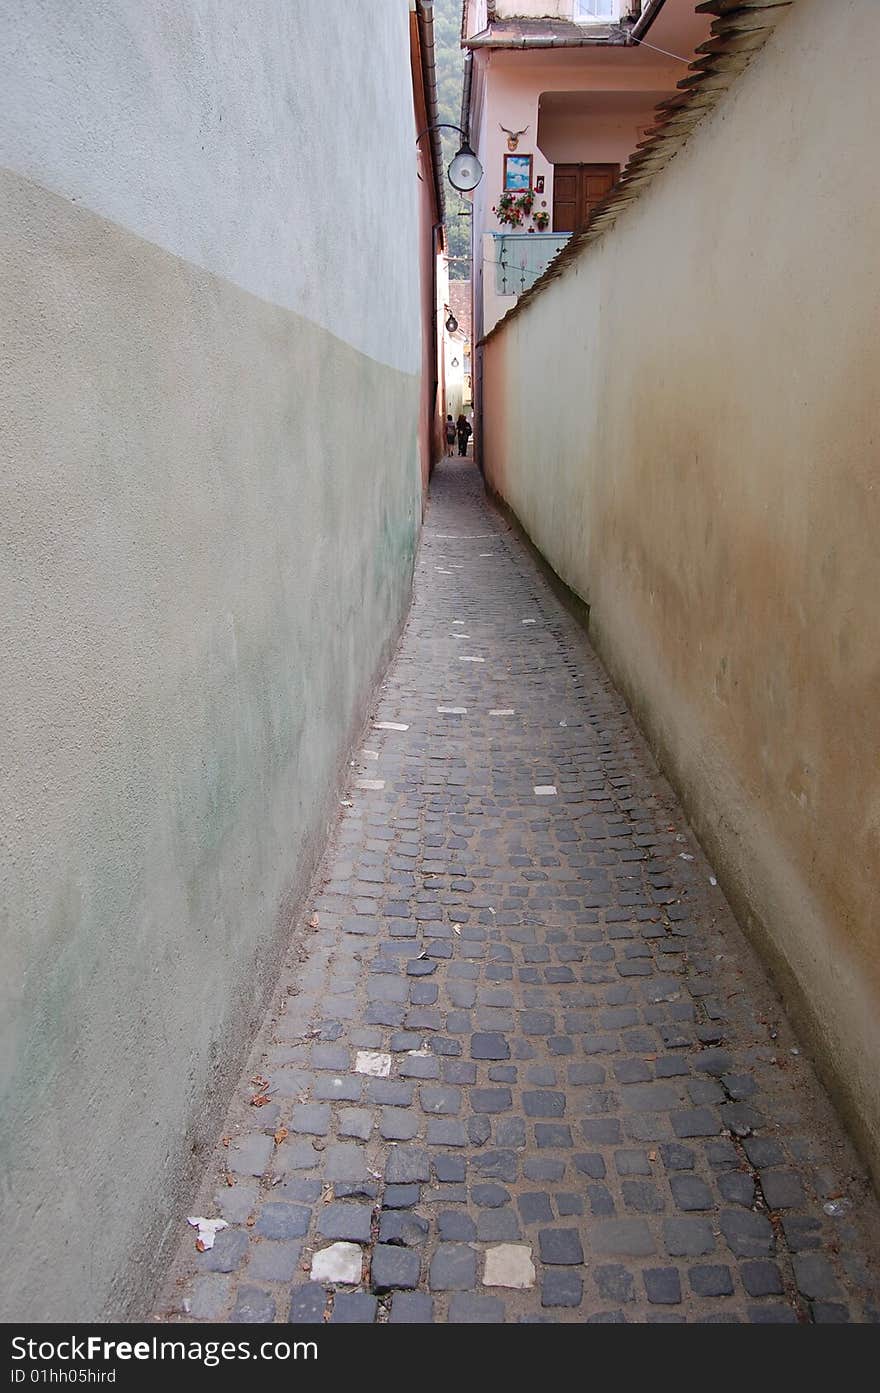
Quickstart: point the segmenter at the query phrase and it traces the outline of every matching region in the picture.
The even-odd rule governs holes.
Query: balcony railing
[[[538,232],[534,233],[494,233],[495,257],[495,294],[519,296],[531,287],[553,259],[566,244],[571,234],[563,233]]]

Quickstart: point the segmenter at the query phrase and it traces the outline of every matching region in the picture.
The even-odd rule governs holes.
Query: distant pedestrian
[[[453,454],[456,437],[456,427],[451,414],[447,416],[445,424],[445,437],[447,448],[447,455],[451,457]]]
[[[460,457],[465,457],[467,453],[469,439],[473,429],[464,414],[460,414],[456,424],[456,429],[458,440],[458,452]]]

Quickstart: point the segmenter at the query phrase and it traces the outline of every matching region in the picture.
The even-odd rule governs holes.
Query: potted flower
[[[520,205],[520,201],[512,191],[505,191],[500,195],[497,206],[493,206],[493,211],[502,224],[514,227],[521,225],[523,218],[523,211]]]
[[[519,207],[523,215],[527,217],[531,214],[535,199],[535,193],[531,190],[526,190],[519,194],[517,201]]]
[[[550,216],[546,210],[539,210],[534,216],[534,221],[537,228],[540,232],[546,231],[549,226]]]

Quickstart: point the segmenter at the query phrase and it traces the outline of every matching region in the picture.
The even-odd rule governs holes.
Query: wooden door
[[[567,164],[554,166],[553,231],[562,233],[578,231],[587,223],[594,207],[608,194],[619,176],[620,166],[616,164]]]
[[[552,227],[554,232],[573,232],[578,224],[579,210],[579,165],[555,165],[554,170],[553,201],[553,216]]]

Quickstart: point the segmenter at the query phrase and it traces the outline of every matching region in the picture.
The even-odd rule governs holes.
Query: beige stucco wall
[[[483,355],[486,474],[563,579],[591,605],[591,635],[670,771],[743,922],[764,951],[875,1171],[880,1178],[880,552],[878,349],[880,194],[875,145],[880,99],[874,66],[880,40],[880,8],[871,0],[798,0],[752,66],[656,181],[605,236],[488,341]]]
[[[259,0],[228,7],[209,0],[75,0],[63,6],[14,5],[5,20],[1,210],[3,358],[0,362],[0,626],[3,757],[0,763],[0,891],[3,1124],[0,1313],[5,1320],[118,1319],[145,1311],[167,1245],[179,1237],[201,1148],[213,1140],[242,1052],[265,1003],[290,922],[332,817],[350,749],[406,612],[421,508],[417,432],[420,357],[417,207],[407,0],[330,12],[320,0],[289,7]]]

